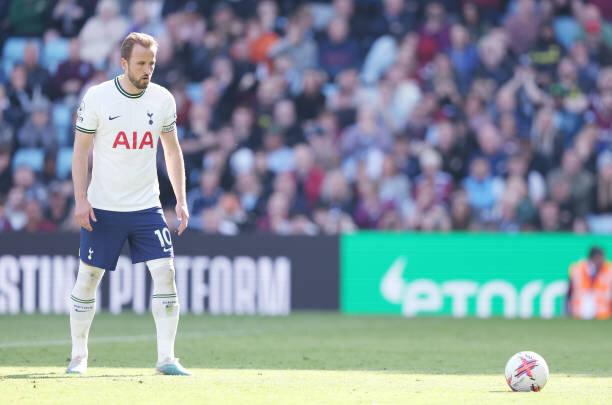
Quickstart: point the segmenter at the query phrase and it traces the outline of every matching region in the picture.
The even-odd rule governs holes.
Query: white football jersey
[[[94,136],[92,178],[88,190],[88,199],[93,208],[114,211],[134,211],[161,206],[159,198],[159,186],[156,167],[156,156],[159,137],[165,133],[172,132],[176,126],[176,107],[174,99],[170,92],[163,87],[151,82],[144,91],[137,94],[130,94],[121,87],[118,77],[92,87],[87,91],[78,110],[76,126],[77,130]]]

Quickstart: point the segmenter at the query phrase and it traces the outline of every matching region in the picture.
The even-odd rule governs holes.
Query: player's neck
[[[120,84],[124,91],[132,95],[136,95],[141,93],[145,90],[138,88],[132,84],[125,74],[123,74],[118,76],[119,84]]]

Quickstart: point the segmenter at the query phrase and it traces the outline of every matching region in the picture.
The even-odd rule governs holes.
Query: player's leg
[[[71,360],[66,373],[74,373],[81,374],[85,372],[87,368],[88,348],[87,349],[89,331],[95,314],[96,307],[95,300],[97,288],[105,270],[88,265],[81,261],[79,268],[76,282],[71,292],[70,299],[70,323],[72,343]]]
[[[156,367],[158,371],[164,374],[179,375],[190,375],[180,364],[174,353],[174,347],[179,318],[180,309],[178,299],[175,280],[175,271],[172,258],[161,258],[147,261],[147,266],[151,274],[153,282],[153,290],[151,306],[154,319],[156,325],[158,358]]]
[[[174,345],[179,317],[179,305],[175,281],[175,272],[173,264],[173,249],[170,231],[168,229],[161,209],[151,209],[137,212],[132,215],[133,228],[128,237],[133,263],[146,262],[153,280],[153,290],[151,307],[156,326],[158,353],[157,370],[163,374],[178,375],[189,375],[174,356]]]
[[[80,237],[80,264],[76,282],[70,297],[70,319],[72,342],[73,343],[70,363],[66,372],[81,374],[87,370],[87,364],[88,350],[87,346],[89,330],[95,314],[95,299],[96,291],[105,269],[114,270],[123,245],[127,236],[127,230],[124,226],[125,219],[123,214],[102,210],[94,209],[98,221],[92,223],[92,232],[81,228]]]

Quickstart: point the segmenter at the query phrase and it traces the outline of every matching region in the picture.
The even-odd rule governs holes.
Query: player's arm
[[[75,202],[74,216],[78,224],[86,230],[91,231],[92,229],[89,219],[96,221],[95,215],[92,207],[87,198],[88,172],[89,154],[93,144],[94,135],[75,130],[75,137],[72,162],[72,174]]]
[[[186,181],[184,161],[177,134],[175,129],[161,134],[161,140],[163,148],[165,160],[170,181],[172,185],[175,195],[177,201],[176,210],[177,217],[180,222],[178,229],[178,233],[180,236],[187,227],[189,216],[186,199]]]

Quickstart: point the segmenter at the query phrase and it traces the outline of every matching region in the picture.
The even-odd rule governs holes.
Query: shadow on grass
[[[25,373],[23,374],[18,374],[0,375],[0,380],[5,379],[28,380],[34,380],[31,382],[35,383],[35,380],[60,379],[89,379],[112,378],[127,379],[141,377],[147,377],[155,375],[154,373],[148,374],[131,374],[127,375],[123,374],[112,375],[108,374],[98,375],[74,375],[54,373]]]

